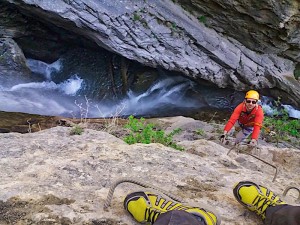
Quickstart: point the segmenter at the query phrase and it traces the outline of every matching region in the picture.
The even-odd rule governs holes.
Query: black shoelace
[[[155,210],[150,208],[147,208],[145,212],[145,217],[148,222],[154,223],[157,218],[161,213],[161,212]]]
[[[274,204],[273,201],[272,201],[266,197],[258,195],[257,196],[254,200],[254,202],[253,200],[254,206],[257,207],[255,210],[256,211],[258,215],[263,215],[261,216],[265,217],[265,212],[266,210],[269,206]],[[259,203],[262,202],[262,203],[259,207]],[[254,203],[255,201],[257,202],[255,203]],[[263,207],[266,206],[265,208]]]

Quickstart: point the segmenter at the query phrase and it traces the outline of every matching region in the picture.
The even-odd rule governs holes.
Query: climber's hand
[[[257,146],[257,140],[253,139],[252,138],[249,144],[250,146],[255,147]]]

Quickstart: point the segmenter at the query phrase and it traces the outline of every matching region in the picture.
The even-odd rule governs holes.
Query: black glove
[[[223,135],[220,136],[220,141],[222,141],[225,137],[224,133]]]
[[[224,135],[224,134],[220,136],[220,142],[223,143],[224,143],[227,137],[227,135]]]
[[[249,142],[249,144],[250,146],[255,147],[257,146],[257,140],[253,139]]]

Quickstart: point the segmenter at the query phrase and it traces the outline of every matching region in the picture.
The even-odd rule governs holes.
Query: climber
[[[224,145],[227,141],[227,137],[229,133],[233,126],[239,131],[236,136],[235,141],[235,145],[241,142],[247,138],[251,135],[251,140],[249,145],[254,147],[257,146],[257,141],[259,136],[260,130],[262,126],[264,115],[262,107],[258,103],[259,98],[259,94],[256,90],[251,90],[246,93],[244,101],[237,106],[231,116],[224,128],[224,133],[221,135],[220,140]]]
[[[146,223],[156,225],[220,225],[221,221],[220,216],[213,210],[206,206],[204,207],[191,207],[172,200],[166,196],[162,196],[153,192],[145,191],[129,193],[124,200],[124,207],[126,211],[130,213],[135,220],[141,223]],[[233,191],[234,196],[238,202],[261,217],[265,225],[300,225],[300,206],[292,206],[284,202],[276,195],[272,191],[261,185],[258,185],[250,181],[241,181],[234,186]]]

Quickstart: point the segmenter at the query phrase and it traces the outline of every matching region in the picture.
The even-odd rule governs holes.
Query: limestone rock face
[[[12,70],[14,70],[22,72],[29,74],[29,70],[27,66],[26,67],[25,57],[22,51],[14,40],[10,38],[0,38],[0,56],[1,54],[0,63],[0,68],[3,70],[7,69]]]
[[[250,225],[255,224],[262,225],[262,221],[255,215],[249,212],[234,199],[232,188],[235,183],[244,180],[249,180],[269,187],[276,193],[280,195],[287,186],[300,187],[299,167],[300,159],[300,150],[289,148],[279,148],[269,145],[262,145],[261,150],[261,157],[280,168],[277,178],[273,183],[274,168],[244,154],[231,153],[227,155],[228,149],[215,142],[206,139],[190,140],[182,136],[176,138],[181,139],[180,143],[185,149],[184,153],[158,144],[140,144],[128,145],[121,140],[105,132],[85,129],[82,135],[70,135],[71,128],[63,127],[56,127],[35,133],[21,134],[16,133],[0,134],[1,155],[0,160],[0,203],[2,215],[0,218],[1,224],[109,224],[113,225],[122,224],[138,224],[124,211],[122,200],[130,192],[140,190],[141,186],[131,183],[122,183],[117,186],[108,211],[103,210],[109,189],[115,180],[121,178],[129,178],[136,179],[164,190],[183,199],[185,203],[197,206],[207,204],[216,209],[222,216],[222,224],[231,225],[239,224]],[[213,132],[215,126],[188,118],[178,117],[163,119],[170,129],[181,128],[185,131],[197,129],[202,129],[208,133]],[[283,199],[293,205],[297,197],[297,192],[291,192]]]
[[[214,0],[210,1],[204,0],[185,0],[177,2],[189,11],[192,11],[206,25],[228,36],[230,36],[242,43],[250,49],[262,53],[273,53],[288,58],[293,59],[293,61],[299,62],[300,56],[299,9],[299,1],[276,1],[266,0],[262,1],[250,0],[231,0],[227,1],[219,0]]]
[[[18,1],[12,0],[4,0],[17,6],[23,14],[37,18],[43,23],[62,28],[94,42],[101,47],[130,59],[152,67],[161,67],[169,70],[182,72],[188,76],[197,80],[203,79],[222,88],[227,87],[239,90],[246,90],[250,88],[263,89],[271,89],[270,94],[277,97],[278,91],[286,101],[299,107],[300,85],[293,77],[295,65],[299,60],[299,5],[298,1],[276,2],[267,0],[261,1],[231,1],[182,1],[183,6],[193,7],[194,14],[198,15],[198,19],[169,0],[156,1],[81,1],[45,0],[41,1],[27,0]],[[207,25],[202,21],[207,17]]]
[[[4,78],[5,79],[1,79],[2,83],[2,85],[6,85],[6,82],[14,83],[18,84],[17,83],[21,80],[27,81],[29,77],[31,72],[30,71],[26,64],[26,60],[24,55],[23,52],[15,41],[11,38],[0,38],[0,76]]]

